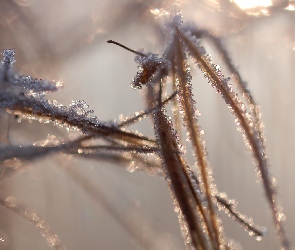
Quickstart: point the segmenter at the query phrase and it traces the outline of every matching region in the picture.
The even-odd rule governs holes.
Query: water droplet
[[[158,71],[168,65],[169,63],[162,58],[160,58],[155,54],[149,53],[145,56],[137,55],[135,58],[135,62],[139,64],[138,68],[139,70],[134,78],[131,83],[132,88],[137,89],[141,89],[143,85],[149,83]]]

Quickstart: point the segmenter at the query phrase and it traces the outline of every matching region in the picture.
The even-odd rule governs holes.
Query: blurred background
[[[100,120],[117,120],[120,115],[129,116],[144,108],[143,91],[135,90],[130,87],[130,83],[137,70],[133,54],[105,42],[110,39],[120,42],[134,49],[142,48],[161,55],[165,47],[163,36],[157,23],[157,13],[162,13],[164,9],[170,11],[171,1],[111,0],[96,0],[72,1],[1,0],[0,5],[0,49],[15,48],[17,61],[15,67],[20,73],[50,80],[63,81],[64,88],[58,93],[49,94],[49,98],[67,105],[73,100],[85,100]],[[110,206],[137,224],[138,230],[154,249],[185,249],[177,219],[166,183],[162,178],[126,170],[120,166],[88,159],[79,159],[66,156],[53,156],[29,164],[25,171],[1,182],[1,195],[12,196],[45,218],[69,250],[84,249],[142,249],[139,243],[127,231],[110,212]],[[295,1],[235,1],[223,0],[197,1],[183,0],[181,4],[183,13],[183,21],[209,31],[216,36],[220,37],[261,109],[271,170],[278,182],[278,195],[286,216],[286,228],[291,240],[295,233],[295,218],[292,214],[295,208],[294,192],[295,188],[294,152],[295,148],[295,101],[294,97],[295,61]],[[251,155],[245,147],[241,134],[237,131],[234,119],[221,97],[217,95],[196,67],[192,67],[194,94],[197,106],[201,113],[200,122],[205,134],[206,144],[218,189],[237,201],[239,211],[252,218],[256,224],[267,227],[269,234],[259,243],[221,211],[226,235],[246,249],[279,249],[269,209]],[[0,206],[0,249],[49,249],[46,241],[31,223]],[[65,138],[69,136],[65,129],[46,124],[24,121],[20,123],[6,116],[1,116],[1,139],[5,139],[8,121],[10,125],[10,140],[12,144],[29,143],[54,135],[58,138]],[[101,198],[99,202],[90,196],[59,167],[67,165],[71,166],[94,185]],[[230,76],[222,62],[222,57],[209,41],[203,40],[203,44],[215,63],[220,64],[226,76]],[[153,127],[149,120],[145,119],[130,128],[153,137]]]

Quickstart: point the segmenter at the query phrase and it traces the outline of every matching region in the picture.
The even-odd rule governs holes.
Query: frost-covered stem
[[[233,113],[237,118],[240,124],[244,131],[245,135],[253,153],[254,157],[257,161],[260,173],[264,187],[267,199],[270,205],[273,214],[273,218],[275,222],[281,245],[283,249],[289,249],[289,243],[286,236],[282,221],[280,220],[281,212],[277,206],[276,201],[276,194],[275,187],[269,172],[267,159],[264,150],[259,146],[262,144],[261,139],[259,135],[256,130],[251,129],[250,124],[246,117],[244,117],[243,112],[237,102],[231,94],[217,74],[215,70],[207,59],[202,55],[192,40],[180,31],[179,33],[181,37],[187,46],[189,51],[194,59],[195,58],[200,67],[208,76],[213,85],[221,95],[222,95],[226,102],[231,108]]]
[[[229,214],[231,216],[241,225],[246,228],[247,231],[251,232],[251,234],[255,237],[261,237],[265,236],[266,232],[266,231],[253,224],[252,222],[248,221],[247,222],[246,216],[243,215],[235,209],[235,204],[231,203],[231,201],[225,198],[220,195],[215,195],[215,197],[218,203],[218,207],[223,210],[227,211]]]
[[[60,144],[61,145],[47,146],[12,146],[0,147],[1,151],[0,152],[0,162],[8,159],[17,158],[20,160],[27,160],[43,156],[43,157],[49,154],[57,152],[64,152],[64,153],[77,151],[90,153],[95,151],[96,152],[109,152],[113,151],[122,152],[133,152],[146,154],[147,153],[153,153],[158,152],[159,149],[156,147],[149,147],[141,146],[143,147],[122,146],[100,145],[84,146],[80,145]]]
[[[181,117],[179,107],[179,102],[176,97],[174,100],[173,98],[173,109],[172,111],[176,129],[178,132],[180,142],[181,140],[182,142],[181,123]],[[171,67],[172,65],[172,75],[173,91],[177,91],[177,85],[176,80],[177,82],[175,68],[175,63],[172,59]]]
[[[221,40],[214,37],[210,34],[208,32],[208,36],[212,36],[211,39],[220,54],[223,54],[222,59],[227,67],[234,76],[233,79],[236,83],[239,90],[246,101],[248,109],[249,109],[256,131],[262,145],[262,147],[265,147],[264,144],[265,139],[263,134],[262,127],[261,115],[259,110],[259,106],[256,103],[248,88],[247,89],[247,84],[242,78],[238,70],[234,64],[233,63],[227,51],[222,44]]]
[[[205,30],[201,30],[201,32],[200,36],[204,36],[208,38],[213,44],[216,48],[218,52],[222,55],[222,59],[226,66],[229,70],[234,76],[233,79],[236,83],[239,90],[242,94],[246,101],[247,101],[248,107],[251,113],[253,121],[256,127],[256,129],[262,141],[264,141],[264,136],[262,135],[261,126],[261,121],[260,117],[259,108],[256,103],[248,88],[247,89],[247,84],[242,78],[239,71],[238,70],[232,61],[231,57],[226,49],[223,45],[221,39],[216,37]],[[192,35],[196,35],[195,32],[192,32]]]
[[[215,194],[216,204],[217,202],[218,209],[225,211],[228,216],[236,221],[241,225],[243,226],[250,232],[251,236],[262,238],[266,233],[266,229],[258,226],[256,225],[248,219],[247,219],[245,215],[241,214],[240,212],[235,209],[236,205],[233,201],[228,199],[225,194],[221,193],[217,193],[219,194]],[[199,182],[193,172],[191,175],[192,179],[196,182],[194,182],[197,187],[198,190],[199,188]]]
[[[67,125],[73,128],[78,128],[83,131],[87,131],[87,133],[104,136],[110,136],[117,139],[121,140],[137,145],[148,145],[150,144],[155,145],[155,141],[147,137],[132,133],[133,132],[123,131],[117,128],[116,125],[113,126],[102,123],[93,122],[85,117],[74,114],[74,115],[69,112],[64,112],[60,106],[55,105],[53,106],[49,101],[32,97],[28,97],[20,95],[16,95],[9,92],[0,92],[0,108],[5,108],[13,112],[18,112],[31,118],[44,119],[48,121],[52,121]]]
[[[134,116],[125,120],[126,121],[121,122],[116,126],[119,128],[124,127],[132,124],[144,117],[154,112],[158,107],[154,107],[156,108],[150,108],[146,110],[144,110],[140,112]],[[168,103],[172,100],[175,100],[175,96],[177,95],[177,91],[175,90],[170,96],[163,101],[162,105],[164,105]]]
[[[15,54],[15,50],[13,49],[6,49],[8,50],[4,50],[2,54],[3,56],[3,60],[1,61],[2,69],[2,71],[0,68],[0,85],[2,81],[7,81],[9,77],[8,78],[9,72],[10,72],[12,68],[14,63],[15,63],[15,57],[14,59]]]
[[[257,131],[261,133],[260,125],[261,123],[260,119],[260,115],[258,107],[253,97],[250,92],[250,91],[247,87],[247,83],[243,80],[240,73],[237,68],[232,61],[232,60],[227,50],[224,46],[221,39],[215,36],[206,30],[198,29],[190,29],[187,27],[185,27],[185,31],[189,31],[192,35],[198,38],[208,38],[208,39],[215,47],[219,53],[219,54],[223,56],[221,58],[230,72],[235,76],[230,78],[236,82],[238,88],[247,102],[248,103],[248,107],[251,112],[252,117],[254,122],[256,126]],[[262,134],[260,138],[263,138]]]
[[[187,176],[184,164],[179,154],[174,152],[177,150],[177,143],[175,139],[175,135],[172,129],[171,125],[168,121],[162,109],[154,112],[155,133],[159,144],[160,150],[160,155],[165,169],[171,181],[171,186],[183,215],[188,226],[190,237],[192,241],[192,245],[197,249],[210,249],[211,242],[208,241],[204,231],[203,232],[201,221],[197,214],[196,210],[197,206],[193,199],[194,195],[191,189],[190,181]]]
[[[175,37],[175,41],[176,51],[175,55],[176,67],[176,71],[178,79],[178,93],[181,106],[184,112],[184,121],[188,130],[191,142],[193,146],[194,151],[197,158],[198,164],[202,178],[203,188],[203,192],[205,196],[208,203],[208,210],[209,214],[208,219],[209,222],[208,227],[209,232],[211,232],[211,226],[214,233],[213,235],[214,237],[215,248],[218,249],[222,246],[221,238],[221,234],[219,230],[219,225],[217,216],[215,211],[211,187],[210,178],[208,172],[209,167],[207,163],[206,154],[202,139],[200,136],[201,134],[199,125],[196,119],[197,119],[194,106],[194,101],[192,97],[191,84],[188,79],[187,73],[184,69],[186,60],[182,47],[180,39],[182,39],[176,31]]]
[[[130,164],[134,165],[132,164],[138,165],[136,168],[150,175],[162,175],[162,168],[160,162],[157,160],[152,160],[133,152],[126,152],[128,153],[121,154],[119,158],[120,158],[123,164],[123,165]],[[99,153],[95,153],[89,154],[89,153],[84,156],[89,158],[92,154],[95,158],[97,156],[104,159],[108,158],[111,162],[112,160],[112,154],[114,157],[114,159],[118,157],[118,155],[113,154]],[[118,146],[125,146],[125,142],[120,142],[116,140],[109,137],[104,139],[113,145]],[[78,153],[78,157],[82,155]],[[119,164],[119,161],[115,163]]]
[[[130,171],[130,164],[137,166],[133,168],[137,170],[137,171],[141,171],[147,174],[152,175],[158,175],[162,176],[162,170],[160,165],[156,162],[147,160],[139,155],[131,153],[129,154],[116,153],[102,152],[97,152],[93,153],[83,152],[80,153],[76,151],[75,151],[67,153],[73,155],[77,157],[82,157],[88,160],[91,159],[95,160],[97,162],[104,162],[116,164],[116,165],[124,167],[125,170]]]

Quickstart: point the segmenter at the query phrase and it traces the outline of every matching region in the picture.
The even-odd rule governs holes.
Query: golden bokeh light
[[[267,7],[272,5],[272,1],[270,0],[234,0],[231,2],[235,2],[241,9],[250,9],[258,7]]]

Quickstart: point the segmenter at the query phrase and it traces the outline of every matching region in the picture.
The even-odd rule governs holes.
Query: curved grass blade
[[[247,142],[246,144],[249,146],[256,160],[264,188],[267,200],[268,201],[272,211],[273,217],[277,230],[280,242],[283,249],[289,249],[289,243],[285,234],[285,229],[281,220],[282,216],[282,212],[277,205],[276,196],[276,188],[268,168],[269,164],[266,155],[264,146],[260,134],[252,124],[243,104],[232,90],[217,66],[212,63],[209,58],[201,52],[198,47],[190,37],[179,30],[179,34],[186,45],[189,52],[196,62],[206,77],[212,85],[223,98],[236,118],[236,122],[240,127]]]
[[[261,141],[265,141],[262,131],[262,126],[261,115],[259,110],[259,106],[256,103],[250,91],[247,86],[247,83],[243,80],[241,75],[237,68],[234,64],[228,52],[222,43],[221,39],[216,37],[212,34],[206,30],[200,30],[198,29],[194,30],[190,29],[191,35],[200,38],[205,37],[214,45],[217,50],[222,56],[221,58],[230,72],[235,76],[230,78],[236,83],[239,90],[246,101],[246,102],[254,123],[261,139]]]
[[[176,199],[174,202],[176,206],[180,209],[188,229],[187,233],[185,231],[182,233],[186,234],[188,233],[191,240],[190,244],[196,249],[212,249],[211,243],[208,239],[208,233],[204,228],[203,220],[198,211],[198,207],[195,197],[194,192],[191,187],[191,183],[186,172],[184,163],[180,156],[177,152],[178,148],[176,139],[176,135],[172,129],[171,125],[164,113],[163,110],[159,109],[154,114],[155,131],[160,149],[160,154],[163,164],[163,166],[167,176],[170,180],[171,189]],[[184,223],[180,218],[180,224]],[[197,202],[201,205],[201,201]]]
[[[177,85],[179,100],[183,114],[185,126],[189,133],[189,137],[192,144],[195,155],[197,159],[199,170],[201,175],[201,179],[200,181],[202,189],[208,204],[208,208],[209,214],[208,218],[209,224],[208,223],[209,228],[208,229],[214,238],[213,242],[215,242],[217,250],[221,245],[222,247],[223,236],[221,235],[219,222],[215,211],[213,197],[214,193],[212,191],[212,176],[210,176],[210,169],[205,148],[204,141],[202,137],[200,126],[197,119],[197,112],[195,106],[195,102],[192,96],[192,92],[191,79],[189,72],[189,67],[187,63],[182,44],[178,32],[176,32],[175,37],[175,43],[176,51],[174,61],[175,59],[175,71],[177,75]]]
[[[81,114],[54,101],[50,101],[45,99],[36,98],[31,96],[29,97],[21,95],[16,95],[9,92],[1,92],[0,97],[0,108],[5,108],[12,112],[23,114],[25,118],[38,120],[41,122],[47,122],[51,121],[57,124],[61,124],[70,128],[76,128],[81,129],[84,133],[99,135],[107,137],[111,137],[138,145],[145,145],[150,144],[155,145],[155,141],[147,137],[127,131],[124,131],[116,127],[116,124],[111,124],[99,121],[95,118],[89,117],[85,113]]]
[[[249,235],[255,237],[259,242],[266,234],[266,228],[264,227],[260,227],[254,224],[252,220],[253,219],[248,218],[244,215],[243,215],[238,211],[236,209],[237,204],[233,200],[229,200],[226,195],[227,194],[217,194],[215,196],[218,204],[218,208],[225,211],[228,216],[239,223],[242,227],[244,227],[249,234]]]
[[[126,121],[121,122],[117,125],[118,127],[119,128],[127,126],[132,124],[138,121],[148,115],[153,113],[157,107],[156,108],[152,108],[145,110],[142,111],[137,114],[136,114],[132,117],[125,120]],[[172,100],[174,101],[177,93],[176,89],[170,96],[163,101],[162,105],[164,105],[168,103]]]

